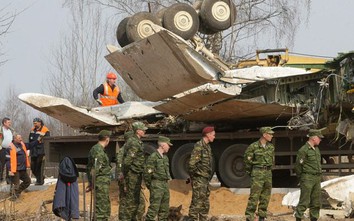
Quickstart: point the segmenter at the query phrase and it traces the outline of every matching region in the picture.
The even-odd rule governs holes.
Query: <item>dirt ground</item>
[[[0,200],[0,220],[61,220],[52,214],[52,204],[48,203],[53,199],[55,185],[50,185],[47,190],[24,192],[17,201],[13,202],[6,199],[4,194],[2,194],[2,200]],[[243,215],[248,201],[248,194],[238,194],[232,193],[229,189],[221,187],[211,187],[210,206],[210,216],[214,216],[218,218],[217,220],[245,220]],[[188,214],[188,209],[191,199],[191,186],[186,184],[184,180],[172,180],[170,183],[170,194],[171,192],[170,206],[177,206],[182,205],[182,212],[184,215]],[[269,206],[269,216],[267,220],[280,221],[295,220],[292,216],[292,209],[281,205],[282,198],[285,194],[273,194]],[[113,220],[117,220],[118,206],[118,194],[116,181],[111,183],[111,201],[112,211],[111,215]],[[82,183],[79,184],[80,200],[80,211],[83,211],[83,194]],[[86,193],[86,210],[89,211],[90,193]],[[148,191],[144,189],[144,194],[147,200],[149,196]],[[335,220],[331,218],[321,218],[320,221],[331,220]],[[349,219],[340,219],[343,220],[351,220]]]

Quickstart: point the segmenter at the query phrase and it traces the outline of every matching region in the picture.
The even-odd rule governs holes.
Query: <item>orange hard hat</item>
[[[117,78],[116,74],[115,74],[111,72],[109,72],[106,77],[108,79],[117,79]]]

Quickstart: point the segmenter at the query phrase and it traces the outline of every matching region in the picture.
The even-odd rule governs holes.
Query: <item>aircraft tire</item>
[[[154,34],[155,32],[151,26],[151,24],[161,25],[161,24],[158,18],[154,15],[148,12],[140,12],[130,17],[130,18],[127,23],[126,31],[127,33],[127,37],[130,42],[133,42],[138,41],[147,37]]]
[[[235,21],[236,17],[236,7],[232,1],[230,0],[204,0],[202,3],[199,15],[200,15],[204,28],[204,29],[214,31],[222,31],[227,29],[231,27]]]
[[[167,8],[164,14],[163,19],[163,27],[167,29],[186,40],[191,39],[197,32],[199,28],[199,18],[197,13],[194,8],[187,4],[183,3],[177,3]]]

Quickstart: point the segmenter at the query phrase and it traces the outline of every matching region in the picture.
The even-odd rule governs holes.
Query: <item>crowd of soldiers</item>
[[[20,196],[21,192],[27,188],[31,184],[31,180],[27,170],[29,167],[36,180],[35,185],[44,185],[44,165],[45,159],[44,146],[41,139],[46,136],[50,136],[50,133],[48,129],[40,118],[33,118],[33,126],[29,134],[29,138],[27,143],[24,143],[22,136],[15,131],[12,127],[12,123],[10,118],[6,117],[2,119],[2,124],[0,128],[0,183],[4,183],[11,184],[11,198],[16,199]],[[5,172],[5,178],[3,177]]]
[[[168,182],[171,178],[169,170],[169,161],[166,155],[172,145],[169,137],[159,136],[157,150],[147,157],[144,152],[142,139],[148,128],[141,122],[133,122],[131,131],[124,133],[125,143],[119,150],[116,157],[119,191],[119,220],[168,220],[169,202],[170,198]],[[267,217],[267,210],[271,194],[272,184],[272,168],[274,164],[274,153],[275,147],[271,142],[275,132],[269,127],[262,127],[260,130],[261,138],[248,146],[244,156],[246,171],[251,177],[251,183],[250,194],[245,214],[247,221],[253,221],[257,214],[259,221],[264,221]],[[301,196],[295,215],[297,221],[302,219],[306,209],[310,208],[310,221],[315,221],[319,219],[320,201],[321,157],[318,147],[322,137],[321,130],[310,130],[308,134],[308,140],[298,153],[295,168],[300,184]],[[209,126],[202,129],[202,139],[195,143],[189,163],[189,176],[188,180],[192,185],[192,198],[189,210],[188,220],[207,220],[209,211],[209,197],[210,193],[209,182],[212,177],[212,162],[213,156],[210,144],[215,140],[215,127]],[[111,177],[110,172],[111,168],[108,157],[104,150],[108,146],[111,132],[104,130],[99,133],[99,141],[90,151],[87,169],[89,180],[88,191],[95,189],[96,193],[95,220],[109,220],[110,214],[109,184]],[[144,184],[150,191],[149,207],[145,216],[145,200],[141,189]],[[95,173],[95,179],[91,175]]]

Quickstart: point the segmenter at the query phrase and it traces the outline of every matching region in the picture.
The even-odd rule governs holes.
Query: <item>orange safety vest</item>
[[[46,134],[49,130],[44,124],[41,129],[35,132],[37,133],[34,134],[42,133]],[[34,132],[36,128],[34,127],[31,128],[31,133],[35,133]],[[39,143],[42,143],[42,141],[39,141]],[[36,140],[38,138],[37,136]]]
[[[107,82],[103,84],[104,88],[104,94],[99,96],[102,103],[102,106],[109,106],[118,104],[118,102],[117,98],[119,94],[119,89],[117,85],[112,91],[112,89]]]
[[[11,172],[16,173],[17,171],[17,152],[16,147],[12,142],[10,145],[10,158]],[[26,167],[29,168],[30,166],[30,162],[28,156],[29,158],[25,144],[22,141],[21,144],[26,156]]]

